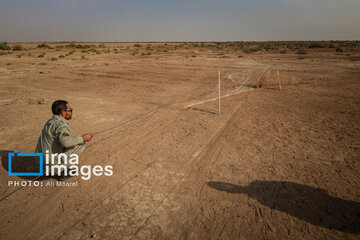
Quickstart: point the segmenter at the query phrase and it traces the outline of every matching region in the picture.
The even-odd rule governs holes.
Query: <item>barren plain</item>
[[[345,46],[301,46],[301,42],[291,46],[281,43],[262,48],[232,43],[83,43],[25,43],[17,44],[17,51],[1,51],[0,62],[0,147],[2,166],[0,170],[0,239],[257,239],[360,239],[360,47],[358,43],[324,43]],[[26,186],[13,193],[17,186],[8,186],[9,181],[29,181],[23,177],[8,176],[8,152],[33,152],[43,124],[51,117],[51,103],[58,99],[66,99],[74,110],[70,126],[74,137],[87,132],[96,133],[79,160],[84,165],[113,165],[114,176],[94,176],[88,181],[73,177],[64,182],[78,182],[77,186],[69,187]],[[246,91],[222,98],[220,116],[217,101],[210,101],[190,107],[189,105],[205,99],[216,89],[220,69],[224,83],[224,93],[241,80],[231,78],[231,73],[248,70],[247,76],[257,83],[257,87],[249,85]],[[57,182],[57,179],[41,179],[40,183]]]

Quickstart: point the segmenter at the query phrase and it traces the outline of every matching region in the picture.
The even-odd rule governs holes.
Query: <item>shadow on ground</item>
[[[269,207],[289,214],[312,224],[330,229],[335,229],[344,232],[348,232],[356,234],[360,234],[360,203],[358,202],[341,199],[328,195],[325,190],[300,184],[289,182],[267,181],[255,181],[246,186],[242,186],[221,182],[207,182],[208,186],[217,190],[235,194],[247,194],[250,198],[254,198],[262,204]]]
[[[219,114],[217,113],[216,112],[203,109],[191,107],[190,109],[197,111],[208,113],[213,114]]]

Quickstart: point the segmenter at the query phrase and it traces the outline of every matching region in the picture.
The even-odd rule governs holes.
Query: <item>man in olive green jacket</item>
[[[49,156],[53,156],[50,154],[59,153],[57,154],[64,153],[69,157],[72,154],[80,155],[84,151],[86,142],[88,142],[92,139],[93,135],[88,133],[81,136],[70,136],[70,129],[68,125],[68,120],[70,120],[72,116],[72,110],[69,105],[67,101],[61,100],[56,100],[52,105],[52,111],[54,115],[45,124],[39,137],[35,152],[40,153],[49,154]]]

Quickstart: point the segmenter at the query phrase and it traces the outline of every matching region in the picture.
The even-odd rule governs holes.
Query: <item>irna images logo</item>
[[[18,153],[18,151],[16,149],[13,153],[9,153],[8,156],[8,175],[11,176],[43,176],[43,154],[41,153]],[[37,157],[39,158],[39,162],[38,167],[39,165],[39,171],[37,172],[14,172],[13,169],[13,157]]]
[[[106,176],[113,176],[113,167],[110,165],[103,166],[97,165],[94,166],[88,165],[79,166],[79,156],[76,154],[72,154],[69,156],[63,153],[57,154],[59,153],[50,154],[47,150],[45,154],[41,153],[19,153],[16,149],[14,152],[8,154],[8,176],[13,176],[72,176],[71,177],[80,175],[83,180],[89,180],[92,175],[97,176],[105,175]],[[28,169],[24,170],[14,170],[14,158],[16,158],[16,161],[23,161],[16,165],[29,165],[28,162],[31,162],[30,172]],[[21,159],[24,158],[28,158],[30,157],[33,159]]]

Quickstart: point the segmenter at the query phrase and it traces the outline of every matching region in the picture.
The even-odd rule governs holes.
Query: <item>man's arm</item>
[[[58,138],[59,143],[65,148],[70,148],[83,143],[85,142],[81,136],[76,136],[74,137],[70,136],[70,131],[68,127],[66,126],[60,126],[56,131]]]

